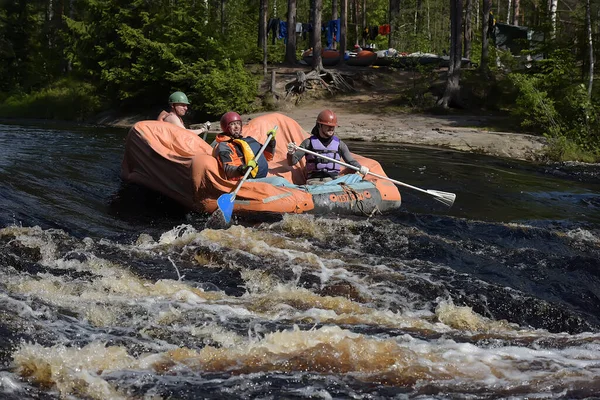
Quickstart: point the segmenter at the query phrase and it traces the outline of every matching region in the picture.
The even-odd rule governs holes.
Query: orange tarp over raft
[[[123,180],[141,185],[157,191],[196,211],[212,212],[217,209],[217,198],[224,193],[230,193],[238,183],[226,180],[215,159],[212,155],[213,148],[194,133],[169,123],[157,121],[141,121],[134,125],[127,136],[121,174]],[[299,144],[309,136],[293,119],[278,113],[272,113],[255,118],[243,127],[243,135],[253,137],[262,144],[266,139],[266,133],[277,125],[275,158],[269,163],[269,176],[278,176],[298,185],[306,184],[304,159],[294,166],[289,166],[287,160],[287,143],[292,142]],[[249,179],[243,184],[236,197],[235,210],[280,212],[285,213],[301,213],[311,211],[314,207],[311,194],[301,189],[278,187],[262,182],[256,182]],[[400,195],[396,187],[388,181],[381,180],[375,184],[388,192],[388,199],[400,201]],[[374,172],[384,175],[380,165],[376,161],[355,155],[358,162],[368,167]],[[353,173],[353,170],[342,169],[342,173]]]

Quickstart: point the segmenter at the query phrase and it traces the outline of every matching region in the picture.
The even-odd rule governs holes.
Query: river
[[[0,124],[0,344],[0,399],[212,399],[304,399],[484,399],[501,398],[572,399],[597,398],[600,388],[600,165],[568,164],[541,165],[474,154],[396,144],[347,142],[353,152],[377,159],[390,177],[417,187],[456,193],[458,199],[450,209],[421,193],[401,188],[403,207],[394,213],[369,217],[290,215],[237,220],[228,230],[205,229],[206,215],[188,212],[170,200],[120,181],[119,173],[126,130],[56,125],[16,125]]]

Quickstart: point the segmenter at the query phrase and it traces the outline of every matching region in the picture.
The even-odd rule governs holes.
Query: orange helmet
[[[229,131],[229,124],[232,122],[238,121],[242,121],[241,117],[238,113],[230,111],[226,113],[221,117],[220,121],[220,125],[221,129],[224,133],[228,133]]]
[[[319,113],[316,123],[336,127],[337,125],[337,116],[330,110],[324,110]]]

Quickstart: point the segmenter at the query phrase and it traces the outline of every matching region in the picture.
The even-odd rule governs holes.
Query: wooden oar
[[[248,167],[245,173],[234,190],[230,193],[221,195],[217,201],[218,208],[209,219],[213,221],[221,215],[226,225],[229,224],[231,219],[236,195],[250,174],[252,169]],[[261,156],[277,130],[279,126],[275,126],[268,134],[267,139],[254,158],[254,160],[258,160]],[[250,160],[246,160],[247,164]]]
[[[434,190],[427,190],[416,187],[390,178],[385,176],[374,173],[369,171],[368,173],[378,178],[387,180],[392,182],[398,185],[410,188],[417,191],[427,194],[434,197],[434,199],[444,204],[449,207],[452,206],[456,198],[456,194],[452,193]],[[299,150],[313,155],[320,158],[339,164],[357,171],[361,169],[354,166],[341,161],[331,158],[310,150],[305,149],[293,144],[296,150]]]

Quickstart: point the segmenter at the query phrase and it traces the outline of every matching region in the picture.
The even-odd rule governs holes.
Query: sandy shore
[[[531,135],[501,132],[492,132],[477,128],[477,126],[491,126],[493,117],[410,115],[403,114],[393,115],[370,114],[362,113],[351,113],[333,105],[329,107],[337,114],[339,125],[337,132],[342,139],[355,139],[369,141],[390,142],[432,146],[440,146],[457,150],[487,154],[495,156],[527,160],[533,160],[543,149],[547,143],[545,138]],[[313,128],[316,116],[322,108],[318,107],[298,108],[283,113],[294,119],[308,132]],[[265,113],[243,115],[244,118],[251,118]]]

